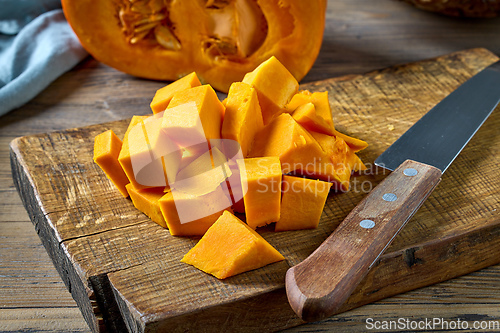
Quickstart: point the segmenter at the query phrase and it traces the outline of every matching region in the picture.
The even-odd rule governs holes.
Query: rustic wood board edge
[[[40,204],[37,191],[20,152],[18,148],[18,141],[23,138],[17,138],[12,141],[10,146],[11,169],[15,186],[22,200],[23,205],[28,213],[30,218],[41,241],[66,287],[76,302],[84,318],[92,331],[97,332],[104,331],[104,322],[98,306],[93,292],[88,285],[83,282],[75,268],[70,261],[58,240],[55,230],[52,227],[52,223],[48,221],[48,217]]]
[[[448,280],[499,263],[500,259],[496,254],[500,251],[500,220],[492,224],[452,235],[444,239],[434,240],[382,255],[376,264],[337,313],[341,313],[369,303],[402,293]],[[270,332],[296,326],[303,323],[292,311],[287,301],[284,285],[268,292],[227,303],[217,303],[199,310],[178,315],[169,313],[154,316],[140,312],[122,291],[134,284],[131,277],[149,266],[148,272],[155,271],[155,262],[147,262],[142,265],[107,274],[125,322],[130,332],[149,332],[162,331],[171,332],[198,331],[215,332],[221,329],[217,322],[224,323],[223,330],[234,332],[250,332],[255,331]],[[483,261],[477,261],[476,252],[485,253]],[[160,296],[166,298],[176,296],[165,293]],[[162,269],[157,269],[156,274],[161,277]],[[249,308],[254,310],[248,315]],[[452,270],[449,267],[459,267]]]

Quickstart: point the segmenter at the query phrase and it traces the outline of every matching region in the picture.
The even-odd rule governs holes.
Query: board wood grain
[[[350,192],[330,194],[318,228],[314,230],[275,233],[265,227],[260,233],[286,257],[285,261],[220,281],[178,261],[196,243],[196,239],[174,237],[136,210],[129,200],[123,199],[92,160],[93,136],[112,128],[118,136],[122,136],[127,125],[127,120],[19,138],[11,143],[11,163],[15,184],[33,224],[62,279],[76,301],[89,326],[94,332],[127,330],[135,332],[203,330],[254,331],[273,331],[301,324],[288,304],[284,290],[284,274],[289,267],[302,261],[332,232],[369,190],[386,177],[387,173],[371,165],[375,158],[428,110],[464,81],[499,58],[484,49],[473,49],[426,61],[393,67],[364,75],[347,76],[303,85],[303,89],[318,91],[328,90],[336,128],[340,131],[368,141],[371,145],[359,155],[370,165],[369,171],[354,177]],[[496,110],[442,178],[441,184],[393,242],[339,312],[399,293],[456,277],[500,262],[500,218],[495,208],[500,198],[496,168],[500,161],[500,115]]]

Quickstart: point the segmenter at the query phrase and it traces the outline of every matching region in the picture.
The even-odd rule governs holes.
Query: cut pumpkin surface
[[[128,179],[133,184],[136,189],[147,188],[147,187],[140,184],[136,181],[135,176],[133,170],[129,147],[129,142],[128,137],[131,130],[138,124],[142,124],[143,120],[147,119],[149,116],[133,116],[126,131],[124,135],[122,147],[120,151],[118,159],[120,164]]]
[[[334,130],[334,125],[333,118],[329,102],[328,92],[316,92],[312,93],[307,90],[302,90],[294,95],[289,102],[285,107],[286,112],[290,113],[296,110],[300,106],[311,102],[314,106],[317,114],[318,115],[323,118],[330,127]]]
[[[251,86],[242,82],[236,82],[231,85],[225,104],[226,109],[223,122],[221,134],[222,138],[236,141],[240,144],[243,157],[247,156],[256,135],[263,127],[263,122],[261,109],[256,90]]]
[[[133,187],[133,186],[130,182],[126,187],[126,188],[134,205],[138,210],[142,212],[147,216],[153,221],[164,228],[167,228],[167,225],[163,216],[161,212],[160,207],[158,202],[160,198],[164,196],[164,188],[160,187],[151,188],[139,190]]]
[[[160,198],[158,202],[161,211],[171,235],[180,236],[202,236],[208,229],[226,209],[230,209],[232,204],[230,198],[227,197],[220,185],[214,191],[201,195],[195,195],[175,190],[168,191]]]
[[[313,229],[317,227],[330,189],[332,184],[328,182],[284,175],[282,186],[282,202],[280,219],[275,226],[275,231],[282,231],[306,229]]]
[[[225,108],[218,98],[212,87],[208,85],[202,85],[177,92],[173,96],[167,108],[163,113],[163,120],[162,127],[168,136],[181,147],[187,147],[202,143],[211,139],[220,139],[222,122],[224,116]]]
[[[150,106],[154,114],[164,111],[167,107],[175,93],[191,88],[202,85],[201,84],[195,72],[193,72],[180,79],[175,81],[168,85],[156,91]]]
[[[250,158],[237,161],[243,189],[243,198],[247,224],[253,229],[260,227],[279,220],[280,215],[281,187],[282,173],[280,160],[276,157],[262,157],[258,158]]]
[[[195,246],[183,257],[181,261],[194,266],[199,269],[220,279],[224,279],[234,275],[265,266],[285,259],[278,251],[267,242],[264,238],[235,216],[226,210],[221,216],[208,230]]]
[[[284,107],[298,90],[298,82],[282,64],[273,56],[261,64],[254,70],[246,74],[242,81],[254,87],[257,92],[262,113],[263,122],[266,124],[284,111]]]
[[[308,165],[316,165],[321,164],[326,157],[322,149],[318,143],[307,130],[302,127],[289,113],[283,113],[275,119],[262,130],[256,138],[251,152],[249,157],[277,156],[282,164],[282,170],[284,174],[292,172],[301,172],[305,171]]]
[[[111,129],[96,136],[94,140],[94,151],[93,160],[104,172],[123,196],[128,198],[128,193],[125,187],[129,182],[128,178],[121,166],[118,159],[122,146],[122,142]]]
[[[329,135],[334,135],[334,130],[331,125],[328,124],[326,120],[317,114],[314,104],[309,102],[298,107],[292,112],[292,117],[308,131],[313,131]]]

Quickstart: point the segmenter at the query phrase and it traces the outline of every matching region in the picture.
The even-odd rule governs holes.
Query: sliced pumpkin
[[[282,186],[282,202],[280,219],[275,226],[275,231],[284,231],[306,229],[312,229],[317,227],[330,189],[332,184],[328,182],[284,175]]]
[[[282,172],[279,157],[261,157],[259,158],[249,158],[237,161],[239,169],[244,196],[243,197],[247,224],[254,229],[279,220],[280,214],[281,191],[280,186],[281,186]]]
[[[225,211],[221,216],[208,230],[195,246],[182,258],[182,262],[192,265],[197,268],[220,279],[224,279],[250,270],[257,269],[272,263],[284,260],[283,256],[260,235],[228,211]]]
[[[171,83],[164,87],[157,90],[150,104],[150,106],[154,114],[164,111],[167,107],[170,101],[175,93],[194,87],[202,85],[201,84],[195,72],[192,72],[182,78]]]
[[[281,64],[277,58],[273,56],[258,66],[255,70],[246,74],[242,81],[250,85],[255,88],[257,92],[262,113],[263,122],[266,124],[284,111],[284,107],[298,90],[298,82],[288,70]]]
[[[325,119],[317,114],[314,104],[309,102],[305,104],[301,105],[294,110],[292,114],[293,118],[306,129],[309,131],[313,131],[329,135],[333,135],[334,131],[331,125],[329,125]]]
[[[139,190],[135,188],[130,182],[126,187],[131,199],[133,204],[138,210],[142,212],[152,220],[162,227],[167,229],[167,226],[160,209],[160,207],[158,202],[160,198],[164,196],[164,187],[158,187]]]
[[[328,95],[328,91],[322,92],[317,92],[311,93],[307,90],[303,90],[295,94],[291,99],[289,103],[285,106],[285,110],[290,113],[296,110],[300,106],[311,102],[314,106],[317,114],[318,115],[323,118],[333,131],[334,128],[333,118],[329,102]]]
[[[122,142],[111,129],[96,136],[94,140],[94,148],[93,161],[103,170],[106,175],[112,182],[124,197],[128,197],[128,193],[125,187],[129,182],[129,181],[118,160],[120,152],[122,148]]]
[[[129,125],[124,135],[122,147],[120,151],[118,159],[121,166],[127,177],[132,185],[137,189],[147,188],[147,186],[142,185],[137,182],[134,174],[132,165],[132,161],[130,157],[129,143],[128,136],[131,130],[138,124],[142,124],[143,120],[147,119],[149,116],[133,116],[130,121]]]
[[[213,88],[208,85],[204,85],[180,91],[174,94],[167,108],[163,113],[163,121],[162,125],[163,129],[168,136],[181,147],[189,147],[197,145],[212,139],[219,139],[225,108],[219,100]]]
[[[129,177],[133,176],[134,180],[141,186],[136,188],[140,189],[146,187],[150,187],[165,186],[174,181],[180,165],[182,154],[181,148],[167,136],[162,129],[162,123],[163,119],[157,114],[146,119],[140,123],[132,127],[127,137],[130,163],[132,170],[125,170]]]
[[[221,135],[223,139],[230,139],[239,143],[243,157],[246,157],[256,134],[264,127],[261,110],[256,90],[251,86],[242,82],[236,82],[231,85],[225,105],[226,107],[222,128]]]
[[[276,118],[261,131],[254,141],[253,148],[249,156],[253,157],[274,156],[278,157],[281,162],[283,173],[298,172],[302,172],[306,170],[309,165],[322,164],[326,158],[324,152],[320,146],[307,130],[305,129],[293,119],[289,113],[284,113]]]

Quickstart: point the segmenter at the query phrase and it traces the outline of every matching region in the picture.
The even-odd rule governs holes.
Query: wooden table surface
[[[11,175],[8,142],[19,136],[88,125],[126,118],[146,111],[122,106],[132,101],[120,99],[120,92],[126,92],[128,87],[140,84],[153,93],[162,83],[136,79],[98,63],[90,57],[64,75],[28,104],[0,118],[0,332],[90,332],[76,304],[64,286],[43,247],[14,187]],[[373,1],[365,0],[337,1],[329,1],[325,34],[321,53],[313,68],[302,82],[307,82],[331,77],[365,72],[407,62],[416,61],[474,47],[485,47],[500,56],[500,19],[457,19],[421,11],[401,2],[390,0]],[[294,332],[328,331],[343,332],[368,331],[367,318],[380,322],[392,320],[416,324],[439,317],[451,327],[464,321],[472,328],[475,321],[497,325],[495,331],[500,331],[500,264],[462,277],[386,299],[336,316],[321,322],[304,325],[288,330]],[[102,97],[97,94],[104,87],[116,87],[116,95]],[[82,104],[87,104],[94,95],[95,101],[92,108],[82,110]],[[138,108],[145,103],[137,100]]]

